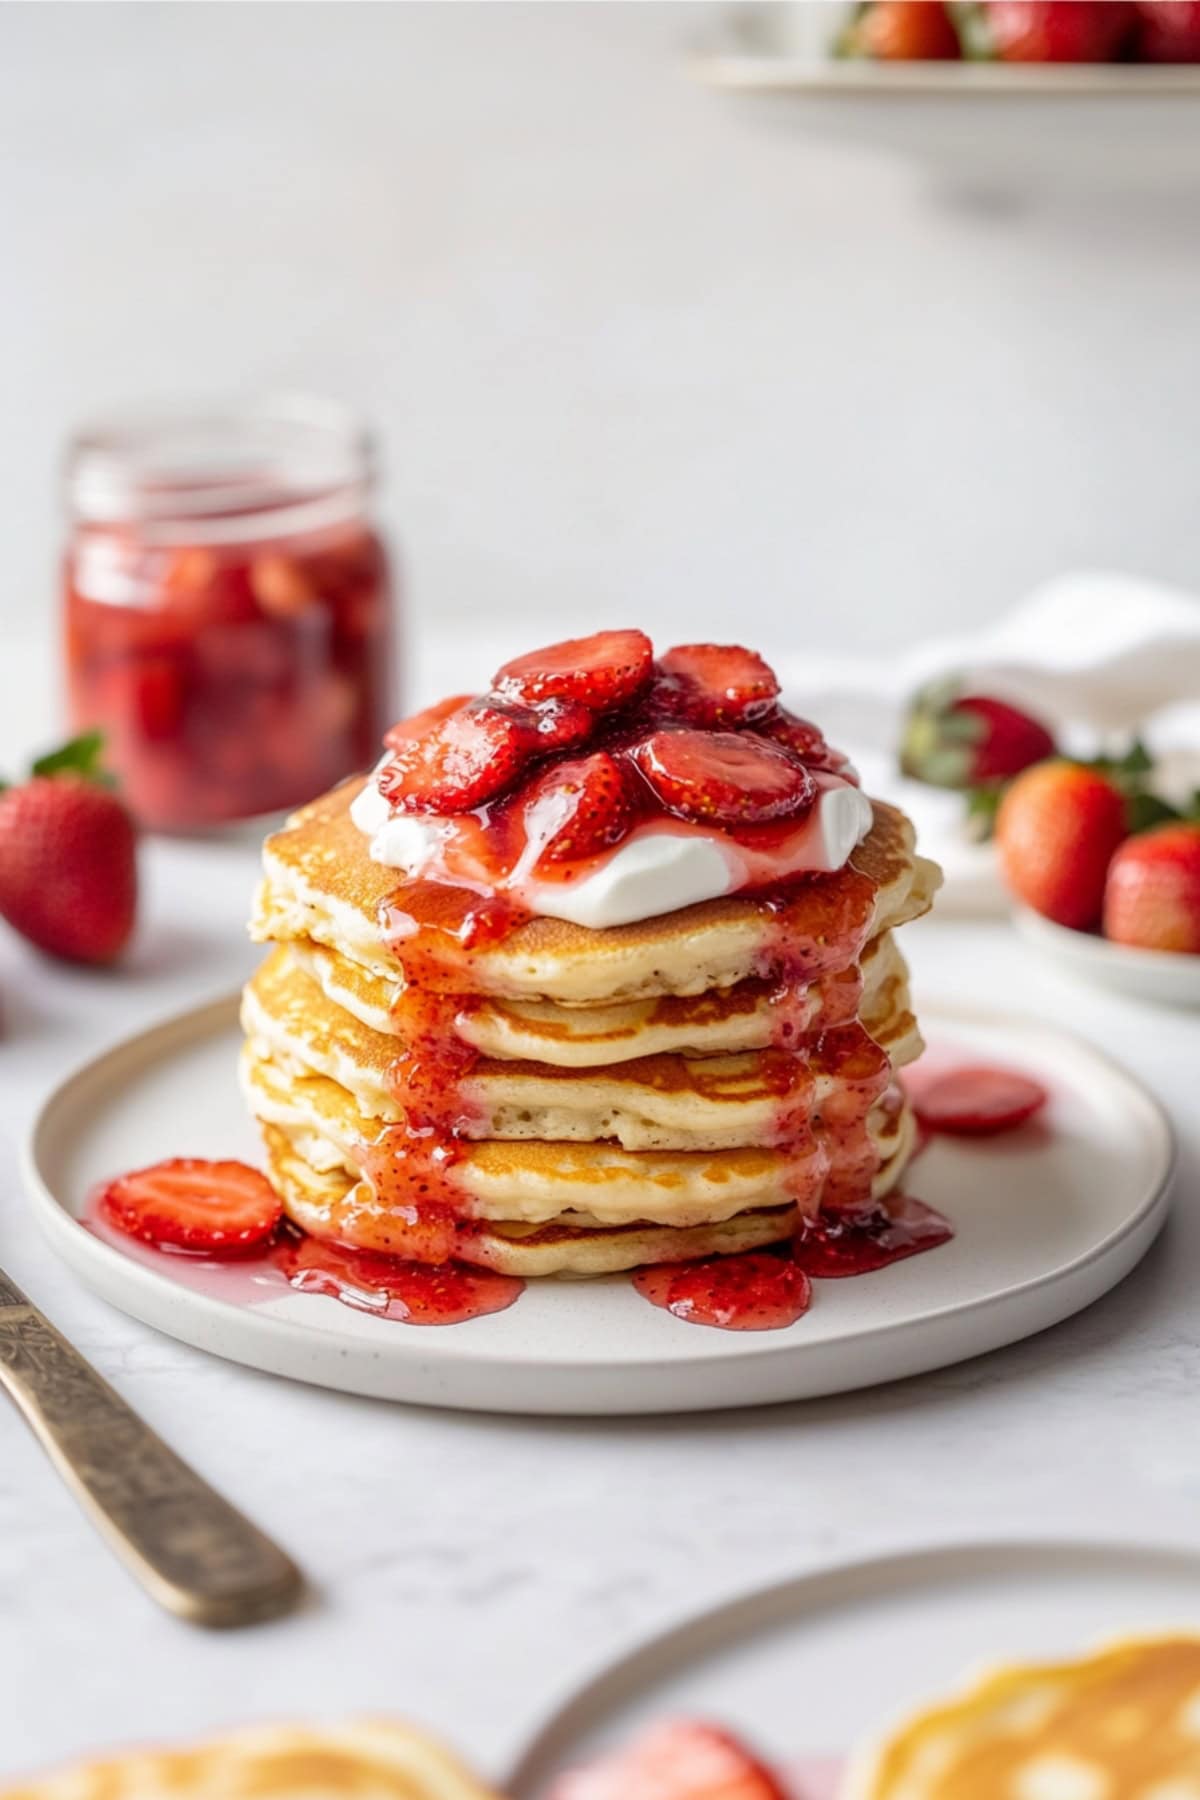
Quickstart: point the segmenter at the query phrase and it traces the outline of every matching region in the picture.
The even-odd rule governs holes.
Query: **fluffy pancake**
[[[609,930],[593,930],[552,918],[532,918],[499,942],[471,954],[467,990],[515,999],[589,1003],[662,995],[695,995],[763,976],[777,962],[784,925],[776,908],[761,896],[733,895]],[[366,839],[349,817],[349,805],[363,783],[355,779],[301,810],[264,847],[264,879],[257,894],[251,932],[257,941],[311,940],[331,947],[369,971],[395,981],[402,972],[380,933],[379,911],[397,885],[396,871],[371,862]],[[876,885],[873,906],[868,905],[868,937],[925,912],[941,879],[936,866],[915,855],[911,823],[897,809],[874,801],[874,826],[852,857],[852,866]],[[785,919],[789,955],[803,955],[815,974],[846,963],[831,935],[830,877],[799,883]]]
[[[782,1121],[813,1114],[842,1081],[855,1078],[854,1061],[834,1052],[850,1034],[844,1029],[832,1033],[802,1061],[774,1050],[695,1058],[665,1052],[585,1070],[483,1057],[460,1085],[464,1135],[469,1138],[590,1142],[613,1139],[627,1151],[732,1149],[778,1142]],[[389,1071],[401,1047],[394,1036],[375,1031],[332,1001],[287,949],[273,951],[247,986],[243,1003],[243,1027],[255,1054],[297,1077],[314,1074],[329,1077],[352,1096],[372,1133],[404,1115],[389,1082]],[[893,1016],[877,1022],[894,1060],[910,1060],[920,1047],[902,979],[880,992],[896,1008]]]
[[[591,1224],[622,1226],[643,1221],[680,1228],[723,1223],[743,1212],[764,1207],[795,1208],[795,1196],[808,1183],[805,1211],[815,1211],[828,1170],[828,1150],[818,1134],[802,1151],[770,1148],[729,1148],[710,1151],[630,1152],[611,1142],[463,1141],[455,1172],[465,1219],[540,1226],[570,1215]],[[352,1095],[336,1081],[262,1056],[248,1043],[242,1058],[242,1082],[250,1108],[259,1122],[281,1130],[293,1150],[316,1174],[339,1176],[338,1210],[317,1223],[296,1219],[316,1233],[382,1251],[394,1246],[393,1212],[361,1178],[372,1144],[384,1129],[384,1121],[364,1119]],[[910,1154],[913,1134],[911,1115],[889,1095],[873,1108],[868,1125],[872,1143],[884,1159]],[[891,1168],[891,1186],[901,1173],[902,1163]]]
[[[518,1001],[484,996],[460,1013],[456,1026],[459,1037],[488,1057],[586,1069],[654,1054],[715,1055],[766,1048],[777,1040],[777,983],[765,978],[694,996],[670,995],[569,1007],[553,1001]],[[802,1004],[793,1003],[790,1016],[797,1034],[844,1022],[859,1014],[876,1040],[897,1048],[894,1060],[911,1060],[921,1048],[909,1007],[906,966],[891,931],[884,931],[865,946],[861,959],[862,982],[852,967],[825,977],[806,988]],[[290,946],[291,954],[318,983],[326,997],[377,1032],[391,1034],[399,1029],[393,1010],[402,982],[369,971],[326,945],[299,939]],[[908,1036],[910,1055],[902,1049]]]
[[[1125,1642],[1073,1663],[1015,1665],[997,1671],[946,1704],[916,1713],[854,1763],[844,1790],[845,1800],[1200,1800],[1200,1637],[1179,1635]]]
[[[567,1277],[586,1278],[622,1272],[657,1263],[741,1252],[780,1242],[793,1235],[799,1221],[799,1208],[789,1204],[751,1206],[729,1218],[683,1227],[634,1218],[623,1224],[602,1224],[584,1212],[570,1211],[536,1224],[476,1217],[460,1253],[464,1260],[519,1278]],[[386,1223],[372,1213],[370,1192],[344,1166],[335,1147],[315,1136],[263,1123],[266,1169],[292,1220],[315,1237],[330,1237],[371,1249],[386,1248]],[[907,1110],[898,1119],[885,1157],[872,1188],[878,1198],[898,1185],[912,1148],[916,1130]]]
[[[182,1749],[147,1749],[96,1760],[0,1790],[0,1800],[185,1800],[381,1800],[496,1800],[453,1757],[419,1733],[399,1724],[365,1720],[336,1727],[277,1726],[254,1728]]]

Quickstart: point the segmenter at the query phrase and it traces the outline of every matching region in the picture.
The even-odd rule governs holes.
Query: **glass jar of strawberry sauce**
[[[86,429],[71,444],[67,472],[69,539],[65,561],[65,647],[70,710],[77,729],[100,728],[127,802],[144,825],[165,830],[202,827],[298,805],[375,759],[381,734],[392,718],[392,607],[386,551],[369,518],[374,472],[371,440],[335,406],[307,400],[194,414],[151,414]]]

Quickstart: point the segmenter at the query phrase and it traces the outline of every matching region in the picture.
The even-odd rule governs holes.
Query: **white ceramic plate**
[[[1074,976],[1152,1003],[1184,1007],[1200,1007],[1200,955],[1138,949],[1111,942],[1098,935],[1069,929],[1026,908],[1017,907],[1014,916],[1018,929],[1030,942]]]
[[[955,1362],[1032,1334],[1089,1304],[1123,1277],[1144,1254],[1165,1216],[1173,1155],[1171,1133],[1160,1108],[1134,1080],[1084,1043],[1045,1025],[986,1013],[924,1009],[930,1042],[1028,1070],[1052,1088],[1046,1122],[989,1142],[935,1141],[913,1172],[912,1189],[955,1221],[954,1242],[870,1276],[818,1283],[811,1312],[786,1332],[732,1333],[688,1325],[642,1301],[623,1276],[585,1283],[534,1283],[510,1310],[449,1328],[417,1328],[371,1317],[327,1297],[284,1290],[255,1305],[233,1304],[194,1287],[103,1242],[77,1222],[91,1187],[104,1177],[172,1155],[257,1157],[257,1140],[238,1093],[236,1000],[231,996],[128,1039],[60,1085],[42,1109],[25,1150],[27,1176],[38,1220],[54,1246],[97,1292],[133,1316],[196,1346],[274,1373],[378,1397],[480,1410],[576,1414],[703,1410],[803,1398],[855,1389]]]
[[[685,1621],[632,1650],[564,1701],[537,1732],[503,1787],[516,1800],[542,1800],[556,1774],[607,1747],[618,1745],[657,1718],[692,1715],[719,1721],[739,1730],[782,1769],[795,1770],[797,1796],[819,1800],[836,1791],[836,1768],[849,1749],[910,1706],[937,1699],[998,1658],[1038,1659],[1078,1653],[1113,1637],[1170,1626],[1200,1628],[1200,1556],[1192,1546],[1018,1541],[999,1544],[942,1546],[902,1551],[798,1576]]]
[[[695,79],[775,117],[779,125],[818,141],[847,143],[909,158],[949,187],[1019,196],[1063,185],[1090,190],[1156,191],[1168,187],[1190,189],[1200,172],[1200,65],[1012,64],[965,61],[890,63],[835,60],[826,49],[836,30],[833,6],[808,7],[807,13],[829,21],[818,45],[809,32],[790,29],[797,8],[733,6],[715,35],[695,48],[687,66]]]

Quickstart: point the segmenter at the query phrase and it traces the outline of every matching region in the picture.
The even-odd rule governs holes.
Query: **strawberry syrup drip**
[[[843,1278],[872,1272],[944,1244],[954,1236],[953,1227],[940,1213],[911,1196],[894,1195],[836,1213],[823,1211],[788,1244],[687,1263],[658,1265],[635,1273],[632,1286],[644,1298],[686,1322],[731,1330],[771,1330],[789,1327],[809,1309],[812,1279]]]
[[[481,1115],[466,1088],[480,1057],[459,1033],[460,1020],[479,1004],[478,996],[462,991],[469,978],[472,955],[508,936],[528,916],[502,897],[428,881],[403,883],[382,903],[380,921],[384,939],[402,967],[404,982],[391,1011],[401,1049],[387,1074],[390,1092],[404,1113],[403,1121],[391,1124],[363,1151],[363,1173],[383,1213],[387,1252],[415,1261],[439,1265],[453,1259],[470,1224],[462,1217],[464,1193],[456,1170],[462,1159],[464,1141]]]

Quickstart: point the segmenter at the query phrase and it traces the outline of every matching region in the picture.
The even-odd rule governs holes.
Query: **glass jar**
[[[294,807],[376,760],[381,735],[392,718],[392,611],[387,554],[368,516],[375,473],[372,440],[334,405],[298,400],[195,414],[154,413],[85,429],[71,443],[67,471],[69,538],[65,561],[65,648],[69,704],[74,726],[104,732],[107,758],[137,819],[153,829],[188,829]]]

